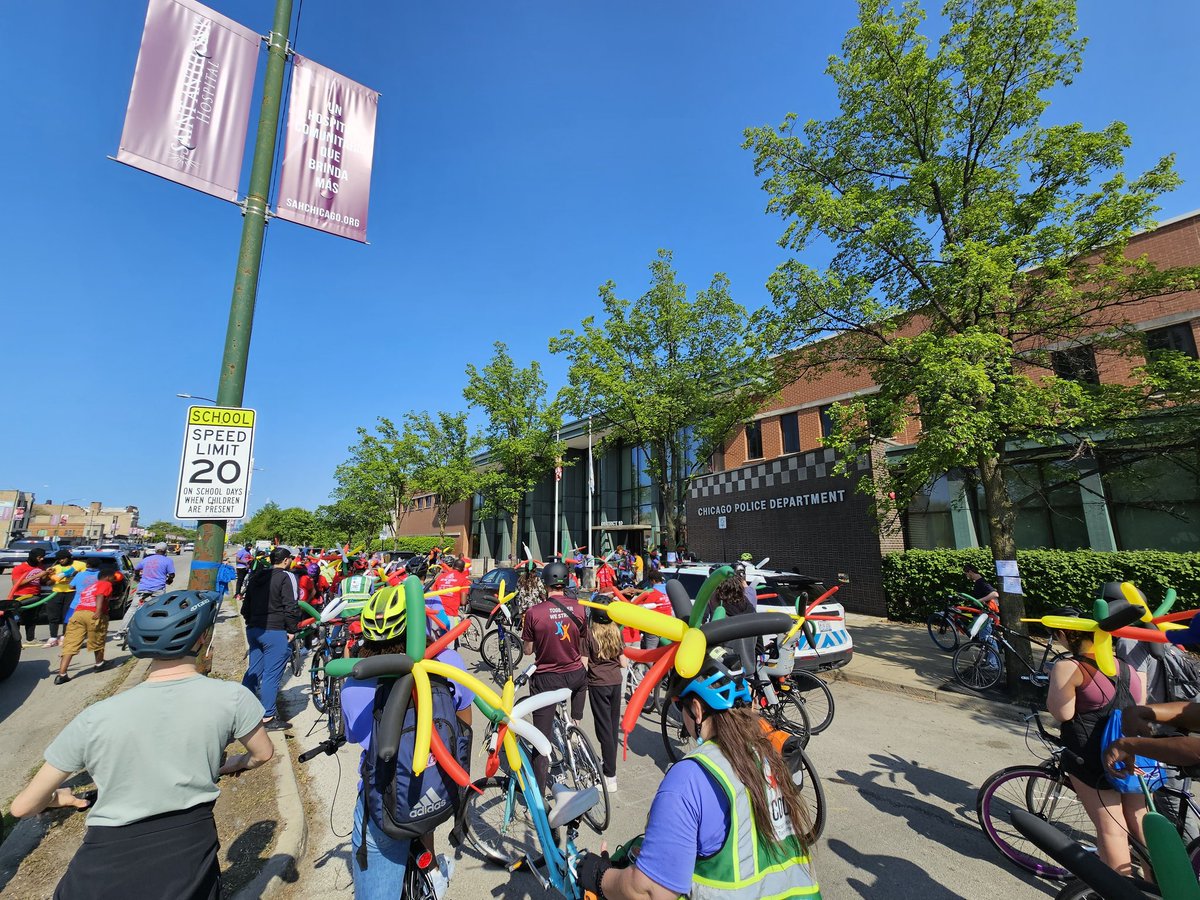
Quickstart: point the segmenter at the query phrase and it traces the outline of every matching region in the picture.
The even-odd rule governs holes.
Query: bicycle
[[[480,651],[487,625],[487,619],[477,613],[468,613],[466,617],[470,623],[467,629],[459,640],[464,647],[476,652]]]
[[[1001,648],[1006,649],[1025,666],[1029,673],[1020,677],[1039,688],[1048,687],[1050,673],[1056,663],[1071,656],[1068,652],[1062,651],[1052,654],[1054,647],[1053,638],[1044,642],[1036,638],[1028,638],[1032,645],[1042,648],[1041,657],[1036,666],[1032,664],[1016,651],[1009,637],[1016,633],[996,623],[989,638],[974,639],[956,649],[952,662],[953,675],[958,683],[971,690],[980,691],[988,689],[996,685],[1002,678],[1005,654],[1001,652]]]
[[[585,817],[590,827],[599,834],[607,829],[611,813],[610,800],[598,757],[588,737],[567,715],[565,702],[556,705],[550,740],[553,752],[549,762],[549,773],[552,780],[576,791],[596,786],[601,802],[590,808]],[[514,688],[524,687],[536,669],[536,664],[532,664],[514,680]]]
[[[951,598],[943,609],[931,613],[926,619],[927,628],[930,638],[939,649],[948,652],[954,651],[959,645],[962,636],[970,640],[972,627],[980,615],[989,615],[996,625],[999,620],[993,615],[982,610],[974,597],[957,591],[956,596]]]
[[[781,693],[791,692],[804,706],[809,719],[809,733],[813,735],[824,732],[834,720],[835,702],[831,691],[825,681],[809,671],[795,668],[795,646],[802,637],[798,634],[783,642],[777,637],[767,641],[761,662],[760,677],[764,674],[772,678]]]
[[[344,679],[330,677],[324,669],[331,660],[342,658],[351,639],[344,621],[340,619],[334,619],[320,625],[317,630],[321,645],[312,651],[310,666],[310,697],[316,710],[325,716],[330,740],[344,739],[344,724],[341,714],[341,703],[340,690]]]
[[[435,856],[418,840],[412,840],[409,844],[408,856],[402,889],[399,900],[436,900],[437,896],[431,877],[432,873],[437,870]],[[298,762],[305,763],[319,755],[334,755],[346,741],[345,736],[337,738],[332,737],[298,756]]]
[[[627,705],[650,668],[650,664],[631,660],[628,666],[623,695],[623,708]],[[643,706],[642,715],[652,715],[658,712],[660,707],[662,687],[661,683],[655,685]]]
[[[522,616],[513,614],[507,605],[503,605],[490,615],[487,622],[488,627],[495,623],[496,629],[487,632],[481,643],[479,651],[484,662],[491,670],[493,679],[496,683],[502,685],[510,679],[523,658],[524,654],[521,638]]]

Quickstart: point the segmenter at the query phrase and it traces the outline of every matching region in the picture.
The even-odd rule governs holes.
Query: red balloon
[[[483,792],[471,783],[470,775],[459,763],[446,747],[435,728],[431,733],[431,752],[435,759],[445,772],[458,784],[462,787],[471,787],[481,794]]]
[[[497,732],[495,748],[488,754],[485,767],[485,775],[488,777],[494,776],[498,770],[499,766],[499,759],[505,736],[507,732],[508,728],[507,724],[500,726]]]
[[[622,720],[622,728],[624,732],[623,759],[627,758],[628,737],[637,721],[648,698],[655,685],[659,683],[673,665],[679,644],[673,644],[666,648],[661,656],[648,671],[631,697]]]
[[[444,650],[448,647],[469,628],[471,623],[469,618],[465,618],[455,626],[440,637],[432,644],[427,647],[425,655],[425,659],[433,659],[436,655]]]
[[[1180,611],[1171,613],[1156,617],[1152,621],[1156,624],[1162,622],[1178,622],[1191,619],[1198,614],[1200,610],[1193,609],[1193,610]]]
[[[1170,643],[1167,634],[1161,631],[1131,626],[1127,626],[1113,631],[1111,633],[1113,637],[1117,637],[1149,642],[1162,643]]]
[[[828,590],[810,603],[810,604],[805,611],[805,617],[813,609],[835,593],[840,589],[840,585],[835,585]]]
[[[648,662],[652,663],[656,661],[670,649],[670,645],[651,649],[645,649],[633,647],[624,649],[624,655],[629,659],[636,662]]]

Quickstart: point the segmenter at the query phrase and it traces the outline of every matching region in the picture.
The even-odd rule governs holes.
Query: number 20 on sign
[[[204,406],[192,406],[188,408],[175,509],[175,519],[240,519],[246,516],[252,466],[256,412],[251,409]]]

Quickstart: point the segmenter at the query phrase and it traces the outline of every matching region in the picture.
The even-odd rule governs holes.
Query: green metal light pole
[[[268,202],[284,82],[292,5],[292,0],[276,0],[273,26],[268,43],[268,57],[248,192],[246,199],[242,233],[216,401],[219,406],[240,407],[243,401],[248,354],[252,329]],[[188,586],[194,589],[214,589],[217,568],[209,566],[196,567],[194,563],[219,563],[223,556],[226,537],[226,522],[222,520],[200,520],[193,565]]]

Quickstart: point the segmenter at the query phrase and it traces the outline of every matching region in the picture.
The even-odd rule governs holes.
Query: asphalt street
[[[815,865],[825,898],[857,897],[896,900],[943,900],[1005,897],[1020,900],[1054,895],[1049,886],[1018,875],[985,840],[975,820],[976,787],[997,768],[1035,759],[1026,746],[1024,726],[972,712],[891,693],[839,683],[832,686],[838,710],[831,728],[814,738],[808,749],[823,781],[828,803],[828,823],[815,854]],[[348,865],[359,748],[346,746],[334,757],[319,757],[306,765],[307,798],[310,804],[308,854],[286,896],[298,899],[353,895]],[[584,827],[577,844],[595,849],[605,840],[610,848],[642,832],[648,807],[667,765],[656,718],[644,717],[631,738],[628,759],[618,762],[618,784],[611,825],[602,837]],[[483,863],[466,847],[454,853],[445,841],[446,825],[439,832],[438,850],[458,857],[448,897],[547,900],[558,895],[542,889],[530,873],[513,873]],[[284,691],[294,710],[293,742],[304,750],[324,740],[325,724],[308,702],[305,677],[290,680]],[[484,756],[477,750],[471,773],[481,775]],[[470,665],[485,679],[475,654],[463,652]],[[584,725],[592,733],[589,710]]]
[[[105,696],[124,675],[127,665],[132,659],[130,653],[119,651],[117,642],[110,637],[105,651],[111,666],[99,674],[92,671],[93,657],[86,649],[74,658],[68,673],[73,679],[64,685],[55,685],[52,680],[58,669],[61,648],[25,647],[15,673],[0,685],[0,799],[6,807],[41,762],[44,749],[73,717],[98,698]],[[186,584],[191,559],[190,555],[172,557],[176,567],[178,584]],[[0,596],[7,596],[11,586],[11,575],[6,573],[0,577]],[[43,643],[50,634],[45,624],[37,626],[36,638]]]

